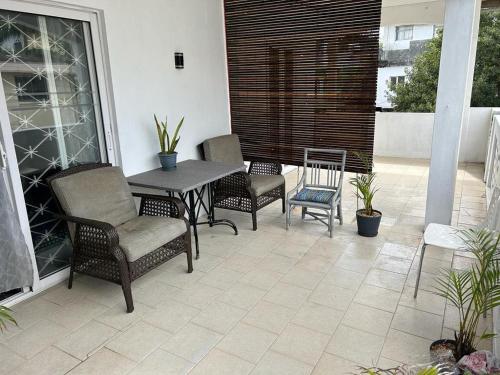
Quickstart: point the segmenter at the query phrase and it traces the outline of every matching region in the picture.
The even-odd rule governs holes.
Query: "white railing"
[[[500,111],[496,110],[492,110],[490,132],[488,142],[488,146],[485,163],[485,169],[484,180],[486,184],[486,191],[487,205],[489,205],[493,191],[497,188],[500,188]]]
[[[494,190],[500,188],[500,111],[495,109],[496,110],[492,110],[490,131],[488,141],[488,146],[485,163],[485,170],[484,179],[486,186],[486,192],[487,206],[489,207]],[[498,334],[500,331],[500,309],[496,307],[493,311],[493,331]],[[500,337],[497,335],[493,340],[493,351],[497,358],[500,357]]]

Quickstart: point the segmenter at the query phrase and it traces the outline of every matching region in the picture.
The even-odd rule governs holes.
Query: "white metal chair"
[[[302,206],[302,220],[308,215],[328,226],[330,238],[332,236],[334,224],[334,219],[338,219],[341,226],[343,222],[342,211],[342,187],[343,177],[346,160],[346,150],[307,148],[304,151],[304,168],[302,177],[297,186],[287,194],[286,215],[286,229],[288,229],[291,223],[291,212],[293,206]],[[321,157],[327,157],[331,161],[320,160]],[[309,209],[317,209],[325,212],[310,211]]]
[[[453,226],[434,223],[430,223],[426,228],[423,237],[423,243],[420,258],[414,295],[414,299],[417,297],[420,279],[423,263],[426,247],[429,245],[451,250],[456,251],[462,250],[463,251],[467,250],[467,246],[465,242],[461,237],[459,233],[461,229]],[[498,189],[495,190],[492,195],[491,202],[488,208],[486,218],[478,227],[483,228],[487,228],[491,230],[498,230],[498,212],[497,214],[498,203],[500,196]]]

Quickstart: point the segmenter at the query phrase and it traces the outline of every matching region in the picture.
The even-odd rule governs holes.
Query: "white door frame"
[[[111,78],[111,74],[104,19],[104,14],[102,10],[66,4],[54,1],[42,0],[35,1],[27,0],[0,0],[0,9],[21,12],[79,20],[90,23],[91,48],[95,63],[95,73],[97,77],[97,90],[99,94],[100,112],[106,146],[106,154],[108,161],[114,165],[121,165],[121,161],[117,131],[117,125]],[[39,279],[29,224],[17,161],[3,86],[0,83],[0,140],[4,145],[7,156],[7,177],[14,203],[30,253],[34,269],[34,281],[33,290],[29,292],[8,300],[7,304],[16,303],[48,288],[68,278],[69,274],[69,267],[43,279]],[[96,116],[100,115],[96,111]]]

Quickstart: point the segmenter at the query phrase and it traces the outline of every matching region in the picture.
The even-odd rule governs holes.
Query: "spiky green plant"
[[[178,135],[184,121],[184,116],[180,121],[177,126],[172,137],[169,136],[167,129],[167,119],[165,119],[165,122],[159,121],[155,114],[154,117],[160,145],[161,153],[172,154],[174,153],[180,138]]]
[[[0,333],[4,333],[2,332],[7,329],[7,323],[10,323],[17,326],[17,321],[13,318],[12,314],[12,310],[4,306],[0,306]]]
[[[500,236],[486,229],[469,229],[458,232],[465,242],[469,251],[473,253],[477,259],[470,269],[460,271],[451,269],[443,272],[437,280],[436,294],[445,298],[458,310],[459,322],[458,331],[455,332],[456,348],[453,355],[457,361],[463,356],[474,352],[477,345],[481,340],[493,338],[494,334],[486,332],[477,332],[480,320],[485,313],[500,305],[500,264],[499,251]]]
[[[373,216],[374,213],[372,203],[375,193],[379,190],[374,186],[374,182],[376,178],[376,173],[372,169],[372,162],[370,158],[363,154],[359,152],[355,152],[354,155],[361,160],[365,168],[365,173],[359,174],[349,180],[349,183],[357,189],[355,193],[356,197],[362,200],[364,207],[364,213],[368,216]]]

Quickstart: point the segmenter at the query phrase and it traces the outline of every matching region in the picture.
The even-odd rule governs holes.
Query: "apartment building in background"
[[[423,51],[427,42],[434,37],[437,31],[443,25],[427,24],[415,24],[411,25],[391,25],[381,26],[380,31],[380,39],[379,62],[376,105],[383,110],[389,110],[393,107],[388,99],[387,94],[389,82],[401,82],[406,79],[407,71],[410,70],[416,57]]]

